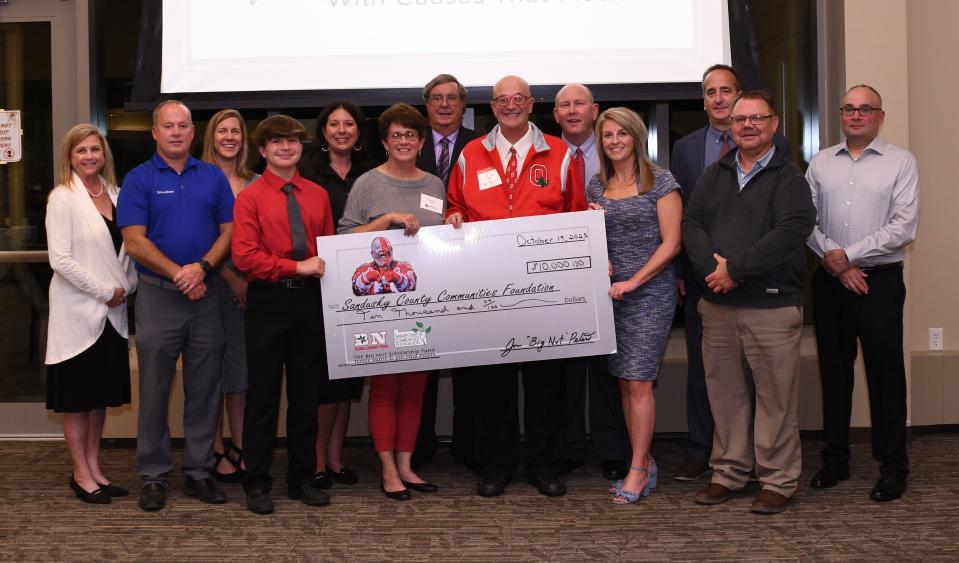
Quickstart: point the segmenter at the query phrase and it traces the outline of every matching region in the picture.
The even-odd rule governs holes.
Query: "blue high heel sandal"
[[[621,489],[622,485],[620,483],[620,489],[616,492],[616,496],[612,500],[613,504],[621,505],[637,503],[641,497],[648,497],[650,493],[650,484],[652,477],[650,475],[645,486],[641,492],[634,492]],[[631,466],[630,470],[638,472],[650,474],[650,467],[635,467]]]
[[[653,459],[650,457],[651,465],[648,469],[648,488],[651,490],[657,488],[658,484],[658,467]],[[622,490],[623,482],[622,478],[610,484],[609,493],[619,494]],[[647,494],[642,496],[648,496]]]

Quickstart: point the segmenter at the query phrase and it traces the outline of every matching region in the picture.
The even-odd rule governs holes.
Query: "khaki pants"
[[[711,481],[737,491],[747,485],[750,471],[754,468],[763,488],[791,497],[796,492],[801,471],[801,446],[798,425],[798,373],[802,319],[801,306],[768,309],[724,306],[700,300],[699,309],[703,322],[703,355],[709,401],[715,422],[711,462],[714,472]],[[755,390],[755,416],[752,403],[753,390]]]

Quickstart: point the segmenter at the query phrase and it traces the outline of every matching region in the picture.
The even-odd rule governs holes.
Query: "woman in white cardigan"
[[[122,244],[122,237],[115,223],[116,182],[112,155],[104,137],[94,125],[80,123],[68,131],[61,145],[58,185],[49,194],[46,217],[49,260],[53,271],[49,292],[49,319],[46,355],[47,373],[47,408],[63,414],[65,440],[74,465],[69,486],[82,501],[105,505],[114,497],[127,495],[128,491],[113,485],[102,472],[99,463],[99,447],[106,407],[120,406],[131,401],[126,297],[136,288],[136,274]]]

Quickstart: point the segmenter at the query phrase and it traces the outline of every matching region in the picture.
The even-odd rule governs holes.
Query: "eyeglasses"
[[[434,94],[429,96],[430,101],[437,104],[441,104],[445,101],[446,103],[451,105],[461,100],[460,96],[455,94],[444,95],[438,94]]]
[[[398,141],[402,139],[411,140],[415,140],[418,136],[417,132],[411,130],[407,130],[402,132],[396,131],[389,134],[389,139],[394,141]]]
[[[509,105],[511,101],[518,106],[524,105],[527,101],[532,99],[532,96],[528,96],[517,94],[518,95],[508,96],[505,95],[493,98],[493,103],[499,107],[505,107]]]
[[[883,108],[874,108],[868,105],[858,107],[847,105],[839,108],[842,114],[847,117],[852,117],[857,112],[863,117],[868,117],[874,112],[881,112]]]
[[[733,124],[739,126],[743,125],[746,121],[748,119],[752,125],[759,125],[775,116],[775,114],[756,114],[748,116],[733,116],[731,119]]]

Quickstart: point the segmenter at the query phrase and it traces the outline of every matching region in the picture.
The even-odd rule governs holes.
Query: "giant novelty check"
[[[338,378],[615,353],[616,344],[609,288],[607,248],[602,211],[579,212],[469,223],[456,230],[447,225],[421,228],[415,236],[404,236],[402,229],[317,238],[318,255],[326,261],[326,272],[321,281],[330,378]]]

